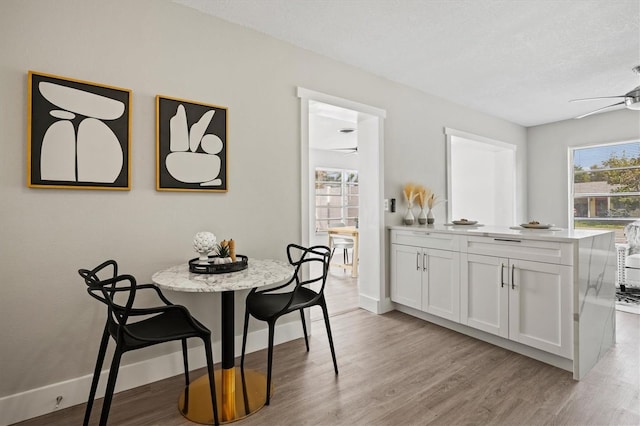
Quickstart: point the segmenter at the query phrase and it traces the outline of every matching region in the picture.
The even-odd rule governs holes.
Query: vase
[[[208,255],[215,248],[216,242],[216,238],[214,234],[210,232],[203,231],[196,234],[193,241],[193,245],[194,249],[199,255],[199,260],[198,258],[200,264],[205,264],[209,262]]]
[[[404,217],[403,221],[405,225],[413,225],[415,222],[415,218],[412,209],[412,205],[410,204]]]
[[[431,225],[432,223],[433,225],[435,220],[431,209],[429,209],[427,215],[427,224]]]
[[[428,219],[423,207],[421,207],[421,209],[417,219],[418,219],[418,223],[421,225],[423,225],[427,224],[428,220]]]

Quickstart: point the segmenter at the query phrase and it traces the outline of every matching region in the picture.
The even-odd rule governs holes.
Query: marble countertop
[[[528,229],[517,226],[510,227],[457,225],[450,226],[439,224],[434,225],[392,226],[387,227],[394,230],[404,230],[421,232],[450,233],[469,236],[514,237],[533,240],[554,241],[575,241],[612,232],[614,231],[571,229],[563,229],[555,227],[548,229]]]
[[[242,290],[283,283],[293,276],[294,268],[286,261],[272,260],[249,259],[248,267],[244,270],[236,272],[221,274],[203,274],[193,273],[189,271],[188,263],[177,265],[155,273],[152,277],[152,281],[163,289],[176,291],[191,292],[217,292]]]

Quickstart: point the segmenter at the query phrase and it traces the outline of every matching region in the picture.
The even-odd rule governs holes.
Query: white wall
[[[528,197],[529,217],[542,222],[553,223],[561,227],[567,227],[569,216],[568,203],[569,185],[568,148],[572,147],[640,139],[640,115],[637,111],[619,110],[590,116],[578,120],[574,119],[540,126],[532,127],[527,130],[528,148]]]
[[[430,187],[439,197],[446,198],[446,148],[444,127],[466,132],[487,138],[506,142],[517,146],[516,171],[517,212],[526,212],[526,131],[523,127],[481,114],[470,110],[464,111],[435,97],[427,97],[418,92],[406,89],[400,98],[393,97],[386,99],[386,103],[381,105],[388,113],[385,123],[385,198],[397,198],[397,214],[386,213],[386,224],[401,224],[406,208],[402,195],[402,188],[405,183],[412,182]],[[446,223],[446,204],[440,203],[433,211],[436,223]],[[401,115],[396,111],[407,111]]]
[[[400,199],[402,184],[411,181],[424,183],[440,194],[445,194],[445,146],[443,128],[447,126],[524,146],[526,131],[522,127],[453,104],[240,27],[166,1],[28,0],[0,1],[0,142],[0,270],[3,278],[0,288],[0,397],[19,397],[24,392],[91,374],[105,313],[100,306],[87,296],[76,270],[115,257],[123,269],[148,282],[153,272],[195,256],[190,244],[196,231],[210,230],[223,238],[235,238],[240,253],[253,257],[284,259],[286,243],[300,241],[300,106],[295,87],[300,86],[385,109],[385,196]],[[132,89],[132,190],[126,191],[31,189],[26,187],[27,70],[38,71]],[[159,94],[229,107],[229,192],[225,194],[155,192],[155,97]],[[216,294],[169,294],[175,302],[187,305],[199,319],[212,328],[216,342],[219,338],[219,300]],[[179,350],[179,346],[148,349],[125,355],[124,365]],[[402,206],[385,216],[385,224],[401,223]],[[241,327],[242,294],[237,297],[236,331]],[[20,409],[29,412],[34,399],[27,399]],[[444,220],[444,210],[435,213],[438,220]]]

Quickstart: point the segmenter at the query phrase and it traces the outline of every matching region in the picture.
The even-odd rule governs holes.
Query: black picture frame
[[[131,146],[130,142],[132,90],[29,70],[28,75],[27,173],[27,186],[33,188],[129,190],[131,186]]]
[[[156,190],[164,191],[228,192],[228,143],[227,139],[228,129],[228,111],[226,107],[165,96],[156,95]]]

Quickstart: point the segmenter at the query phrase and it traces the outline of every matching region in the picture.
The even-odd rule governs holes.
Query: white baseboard
[[[67,408],[87,401],[92,378],[92,374],[87,375],[0,398],[0,425],[4,426],[50,413],[57,410]],[[178,351],[170,354],[131,364],[122,364],[118,376],[115,392],[120,392],[171,377],[183,374],[182,352]],[[276,327],[275,338],[275,345],[303,337],[300,320],[284,323]],[[250,333],[247,340],[247,353],[267,348],[268,330],[264,328]],[[204,351],[200,345],[189,349],[189,363],[190,369],[198,369],[206,366]],[[103,398],[108,376],[108,370],[103,370],[101,375],[96,398]],[[242,338],[241,334],[235,338],[235,355],[240,357]],[[213,345],[214,358],[219,362],[220,342],[216,341]],[[59,395],[64,397],[56,408],[56,399]],[[105,367],[109,367],[110,359],[105,359]]]
[[[391,300],[389,296],[381,302],[379,314],[383,314],[395,310],[395,308],[394,304]]]
[[[395,309],[389,297],[381,301],[379,300],[363,294],[359,294],[359,307],[369,311],[378,314],[382,314]]]
[[[371,297],[363,294],[359,294],[359,307],[374,313],[378,313],[378,300]]]

